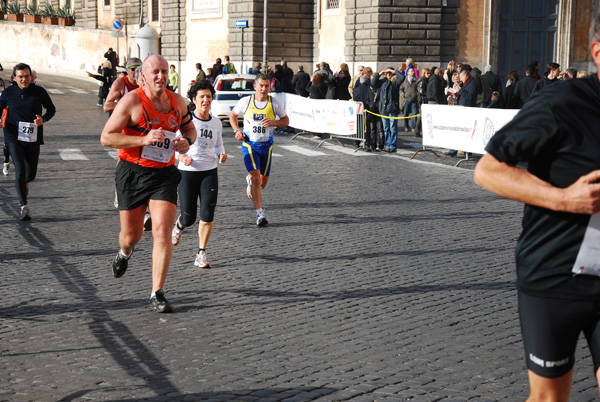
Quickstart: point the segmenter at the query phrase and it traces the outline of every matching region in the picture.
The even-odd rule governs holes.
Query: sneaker
[[[263,212],[258,215],[257,216],[257,226],[264,226],[268,225],[268,222],[265,216],[264,217],[264,212]]]
[[[251,191],[252,183],[251,176],[249,175],[246,176],[247,185],[246,194],[247,192],[247,197],[250,199],[252,199]]]
[[[150,298],[150,304],[153,310],[159,313],[169,313],[173,312],[173,308],[165,298],[164,293],[162,289],[158,289],[155,293],[155,295]]]
[[[195,260],[194,265],[201,268],[209,269],[211,268],[211,264],[209,262],[205,251],[200,251],[196,256]]]
[[[29,207],[26,205],[25,205],[21,207],[20,216],[20,220],[24,221],[31,220],[31,216]]]
[[[152,222],[151,217],[149,212],[146,212],[144,219],[144,223],[143,228],[144,231],[151,231],[152,229]]]
[[[445,155],[451,156],[455,156],[457,155],[457,151],[446,151],[442,153]]]
[[[10,170],[10,164],[8,163],[4,163],[3,170],[3,175],[5,175],[5,176],[9,174]]]
[[[183,229],[179,229],[177,226],[177,223],[175,223],[175,224],[172,231],[172,244],[174,245],[178,245],[181,239],[181,237],[183,233]]]
[[[118,278],[122,277],[125,273],[128,267],[128,261],[131,256],[131,254],[128,259],[122,256],[120,251],[119,251],[113,261],[112,266],[112,271],[114,278]]]

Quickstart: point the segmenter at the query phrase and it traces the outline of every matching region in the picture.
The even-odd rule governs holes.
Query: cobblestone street
[[[0,177],[0,219],[3,237],[0,247],[2,274],[0,320],[0,401],[518,401],[527,398],[528,386],[516,304],[514,249],[519,234],[522,205],[490,194],[473,184],[473,160],[454,168],[457,158],[423,153],[409,159],[419,145],[408,133],[400,133],[399,154],[355,152],[353,146],[330,142],[317,149],[317,141],[285,135],[276,136],[270,183],[262,195],[269,226],[257,228],[253,206],[246,196],[245,172],[239,144],[227,125],[224,134],[225,148],[231,159],[219,166],[219,196],[214,229],[207,251],[214,269],[202,270],[192,265],[197,248],[197,227],[187,229],[174,251],[165,291],[176,312],[167,316],[153,313],[148,305],[151,283],[152,232],[145,233],[135,252],[125,276],[115,280],[109,269],[118,247],[119,217],[113,205],[116,151],[101,147],[99,137],[107,116],[97,107],[96,82],[83,82],[43,75],[38,79],[47,88],[58,110],[55,118],[46,124],[37,179],[30,186],[31,222],[20,222],[13,173]],[[586,344],[580,340],[572,393],[572,401],[597,401],[598,393]],[[77,161],[64,155],[81,155]]]

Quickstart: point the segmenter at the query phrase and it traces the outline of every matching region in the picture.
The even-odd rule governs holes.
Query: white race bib
[[[144,146],[142,152],[142,158],[148,159],[154,161],[162,163],[166,163],[170,161],[174,154],[173,146],[174,146],[173,140],[176,136],[176,133],[164,130],[163,131],[165,134],[164,142],[160,143],[154,143],[151,145]]]
[[[19,122],[18,129],[18,140],[25,142],[37,142],[37,131],[38,127],[35,123],[23,122]]]
[[[252,142],[264,142],[270,139],[270,133],[274,127],[273,126],[267,127],[262,127],[261,122],[259,121],[257,122],[249,122],[248,127],[249,131],[247,135]]]
[[[577,274],[582,274],[600,276],[600,213],[591,215],[587,228],[574,265],[571,271]]]

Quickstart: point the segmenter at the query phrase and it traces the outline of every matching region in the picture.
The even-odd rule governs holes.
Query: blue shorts
[[[243,141],[242,144],[242,152],[245,165],[248,172],[259,169],[262,176],[269,176],[271,167],[273,143],[272,141],[261,143]]]

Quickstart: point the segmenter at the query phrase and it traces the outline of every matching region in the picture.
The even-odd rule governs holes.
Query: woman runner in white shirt
[[[217,161],[223,162],[227,160],[222,138],[222,122],[210,114],[210,110],[215,91],[212,85],[208,80],[201,80],[194,83],[188,92],[188,96],[194,109],[193,114],[193,123],[197,131],[197,139],[186,154],[176,154],[179,161],[178,167],[182,176],[179,188],[180,215],[176,221],[172,233],[172,244],[177,245],[180,241],[184,228],[192,225],[196,222],[198,200],[200,200],[199,247],[194,264],[201,268],[211,268],[206,253],[206,247],[214,226],[214,213],[217,201],[218,187]]]

